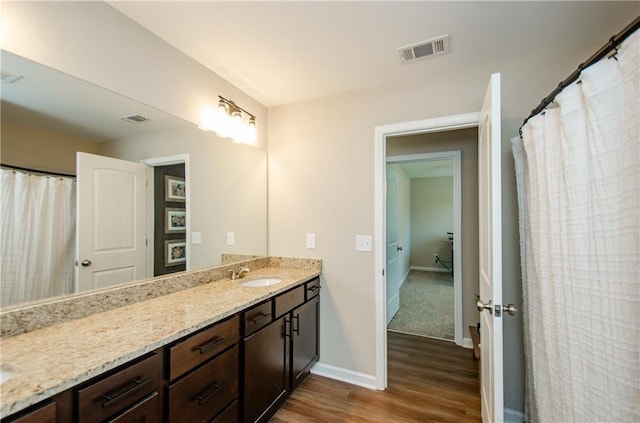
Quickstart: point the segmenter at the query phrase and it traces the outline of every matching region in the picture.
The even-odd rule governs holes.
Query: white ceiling
[[[163,131],[194,126],[188,122],[162,111],[87,82],[2,50],[0,54],[2,73],[22,76],[16,82],[8,84],[3,82],[0,90],[1,98],[2,123],[11,123],[46,131],[50,131],[71,136],[99,142],[130,137],[152,131]],[[130,115],[141,115],[149,119],[146,123],[135,124],[119,119]]]
[[[513,56],[538,54],[559,45],[598,47],[619,29],[620,16],[629,16],[629,23],[639,13],[640,3],[631,1],[618,6],[610,2],[438,2],[416,1],[358,2],[298,1],[273,2],[215,1],[110,1],[110,5],[207,67],[268,107],[281,105],[420,78],[437,78],[448,71],[502,61]],[[400,62],[398,48],[445,34],[451,35],[451,53],[407,64]]]

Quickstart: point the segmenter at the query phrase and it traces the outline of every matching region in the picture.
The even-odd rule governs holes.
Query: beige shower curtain
[[[75,180],[70,178],[43,176],[0,168],[1,201],[0,274],[0,302],[2,306],[16,304],[74,292],[75,222],[76,209]]]
[[[513,148],[517,174],[523,282],[523,308],[527,386],[527,422],[640,422],[640,40],[637,31],[622,43],[616,56],[603,59],[583,71],[579,82],[569,85],[556,97],[555,106],[530,119],[522,128],[522,139],[514,142]]]

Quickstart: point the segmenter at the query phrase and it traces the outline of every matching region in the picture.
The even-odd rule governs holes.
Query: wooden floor
[[[388,336],[388,387],[386,391],[375,391],[311,374],[286,402],[269,423],[297,423],[370,422],[374,423],[439,422],[481,422],[478,371],[478,363],[473,359],[471,350],[456,346],[450,342],[390,332]]]

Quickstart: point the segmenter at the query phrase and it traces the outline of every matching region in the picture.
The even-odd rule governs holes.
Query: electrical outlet
[[[191,241],[192,244],[201,244],[202,242],[202,236],[201,232],[192,232],[192,236]]]
[[[312,249],[316,248],[316,235],[314,234],[307,234],[306,237],[306,246],[308,249]]]
[[[364,235],[356,235],[356,251],[363,251],[367,252],[372,251],[372,236]]]
[[[436,252],[434,255],[434,262],[437,263],[440,261],[439,256]]]
[[[234,232],[227,232],[227,245],[234,245],[235,243],[235,236]]]

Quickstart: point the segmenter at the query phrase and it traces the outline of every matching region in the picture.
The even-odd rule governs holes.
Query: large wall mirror
[[[1,131],[2,193],[2,237],[10,232],[6,228],[20,225],[10,241],[2,240],[2,308],[6,308],[63,294],[74,295],[84,288],[93,289],[154,276],[154,262],[164,261],[167,267],[192,270],[220,264],[222,254],[267,255],[267,160],[265,151],[250,146],[236,144],[199,130],[194,124],[95,85],[2,50]],[[128,197],[144,197],[145,235],[145,265],[134,272],[125,272],[103,284],[96,277],[89,285],[79,283],[76,270],[86,260],[84,251],[77,251],[75,224],[87,223],[80,210],[76,215],[76,209],[83,200],[76,200],[76,160],[77,152],[146,166],[147,188]],[[71,180],[69,187],[55,187],[55,191],[64,191],[69,203],[52,205],[40,200],[28,212],[15,206],[32,181],[15,182],[12,175],[36,177],[49,182]],[[48,277],[51,271],[41,260],[26,260],[44,257],[38,236],[72,238],[64,246],[55,248],[72,280],[66,279],[66,288],[54,287]],[[102,206],[90,213],[110,217],[138,207],[133,203],[110,200],[108,194],[100,197]],[[176,164],[185,171],[184,181],[170,169],[153,180],[159,168]],[[126,180],[107,179],[108,171],[101,175],[115,193],[127,184]],[[161,206],[153,203],[172,185],[178,188]],[[130,227],[106,233],[113,240],[131,235]],[[169,235],[163,241],[153,240],[154,225]],[[97,192],[97,182],[92,181],[89,191]],[[46,219],[60,213],[62,221]],[[153,257],[150,248],[161,251]],[[17,222],[24,219],[34,218],[33,222]],[[10,182],[14,185],[11,192],[6,185]],[[15,265],[19,270],[5,271]],[[74,175],[70,179],[57,174]]]

